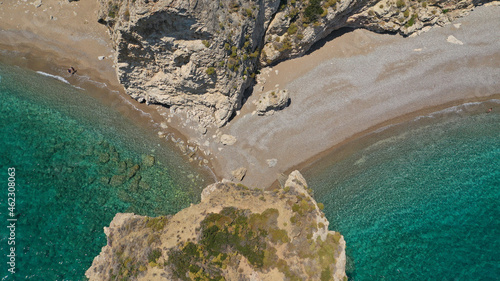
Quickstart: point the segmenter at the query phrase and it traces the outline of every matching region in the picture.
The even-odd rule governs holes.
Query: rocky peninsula
[[[311,190],[302,176],[297,170],[290,174],[283,187],[264,192],[261,188],[252,189],[232,182],[221,182],[210,185],[203,190],[201,203],[189,207],[172,216],[151,218],[130,214],[117,214],[105,231],[107,238],[107,244],[85,274],[91,280],[183,280],[347,280],[345,273],[345,241],[340,233],[328,230],[329,223],[321,210],[323,205],[316,202],[311,195]]]

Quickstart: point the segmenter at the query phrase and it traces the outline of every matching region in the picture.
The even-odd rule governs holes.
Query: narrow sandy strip
[[[455,22],[462,24],[435,28],[428,32],[413,38],[377,34],[362,30],[355,30],[331,41],[309,55],[282,63],[273,68],[266,82],[264,91],[272,89],[278,84],[281,89],[286,88],[290,91],[291,104],[288,108],[271,116],[251,115],[254,108],[251,101],[260,94],[255,92],[232,123],[220,132],[236,136],[237,142],[231,147],[213,143],[211,149],[217,152],[217,172],[224,177],[231,178],[230,172],[240,167],[246,167],[248,171],[243,183],[253,186],[267,186],[276,180],[277,174],[287,171],[355,135],[381,126],[389,120],[400,122],[402,116],[408,116],[422,111],[465,102],[490,98],[500,93],[500,38],[498,32],[500,28],[500,7],[477,7],[469,16]],[[275,167],[269,167],[267,159],[278,159]],[[464,44],[458,44],[456,40],[448,40],[450,35]]]

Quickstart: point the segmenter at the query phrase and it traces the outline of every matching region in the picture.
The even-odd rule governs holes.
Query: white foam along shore
[[[490,100],[479,102],[469,102],[454,106],[450,107],[424,115],[415,117],[412,121],[417,121],[421,119],[428,118],[435,118],[441,115],[451,113],[457,113],[459,114],[465,112],[475,111],[479,108],[479,112],[483,112],[480,110],[484,108],[484,104],[500,106],[500,99],[488,99]],[[489,112],[489,108],[484,112]]]
[[[358,30],[345,34],[327,43],[317,51],[303,57],[278,64],[267,74],[264,92],[277,86],[289,90],[291,103],[289,107],[271,116],[252,115],[252,98],[258,97],[259,92],[255,91],[236,118],[221,133],[233,135],[238,139],[234,145],[221,147],[212,144],[210,149],[217,153],[217,170],[223,177],[231,178],[230,171],[243,167],[249,169],[242,183],[252,186],[267,186],[276,180],[278,174],[283,173],[321,156],[324,152],[357,135],[373,131],[390,123],[396,123],[456,105],[472,101],[481,101],[498,98],[500,91],[500,43],[497,32],[500,28],[500,6],[483,6],[475,9],[470,15],[455,21],[462,24],[434,28],[418,36],[409,38]],[[464,45],[451,43],[446,40],[451,35],[460,40]],[[266,159],[277,159],[276,165],[269,168]]]
[[[64,78],[60,76],[51,74],[41,71],[37,71],[35,72],[44,76],[50,77],[56,79],[77,89],[84,90],[86,90],[78,86],[73,85],[68,81]]]
[[[58,80],[64,83],[69,84],[70,84],[67,80],[62,77],[57,75],[53,75],[42,71],[37,71],[35,72],[44,76],[50,77]]]

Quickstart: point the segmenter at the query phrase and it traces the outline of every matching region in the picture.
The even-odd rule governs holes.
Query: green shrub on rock
[[[213,67],[208,67],[206,70],[206,74],[209,75],[213,75],[215,72],[215,68]]]
[[[324,11],[322,7],[321,6],[321,0],[310,0],[309,3],[304,12],[305,17],[307,18],[309,22],[315,22],[318,18],[319,15],[323,14]]]
[[[275,251],[265,240],[270,235],[272,243],[284,243],[289,242],[287,231],[277,228],[278,209],[268,209],[259,214],[252,214],[247,210],[242,210],[232,207],[226,207],[219,213],[210,213],[200,224],[200,238],[198,243],[189,242],[176,249],[170,249],[167,265],[170,266],[175,276],[181,279],[185,279],[186,274],[200,276],[204,279],[222,279],[222,269],[228,264],[230,255],[239,254],[245,257],[250,264],[257,268],[262,268],[266,265],[270,266],[275,263]]]
[[[291,23],[287,31],[289,35],[292,35],[296,33],[298,29],[297,24],[295,23]]]

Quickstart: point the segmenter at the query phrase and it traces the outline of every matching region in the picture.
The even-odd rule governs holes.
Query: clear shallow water
[[[55,79],[15,67],[0,64],[0,164],[2,191],[0,213],[2,221],[0,247],[2,255],[0,280],[84,280],[84,273],[106,242],[103,227],[108,225],[117,212],[131,212],[152,216],[172,214],[199,200],[200,190],[212,181],[208,176],[195,170],[179,155],[150,133],[135,126],[109,107],[105,107],[82,91]],[[17,188],[16,212],[18,221],[16,232],[17,260],[17,273],[13,276],[7,273],[7,194],[7,167],[15,167]],[[147,163],[146,155],[155,156],[155,164]]]
[[[500,280],[500,115],[497,111],[485,115],[484,110],[492,105],[474,104],[460,107],[390,129],[358,144],[349,156],[332,164],[332,159],[339,155],[334,153],[326,160],[317,163],[304,172],[309,185],[315,189],[315,199],[324,203],[326,215],[330,222],[330,229],[339,231],[346,237],[348,258],[347,271],[350,280]],[[493,104],[498,112],[498,104]]]

